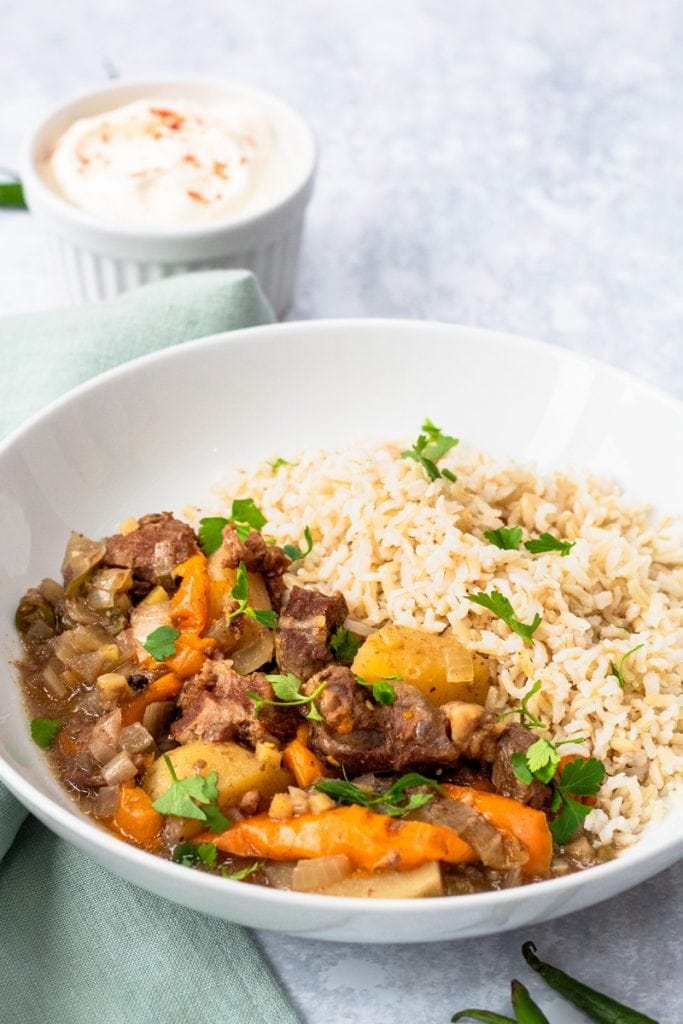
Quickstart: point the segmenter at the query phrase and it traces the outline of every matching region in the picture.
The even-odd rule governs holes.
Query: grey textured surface
[[[313,0],[252,0],[247,4],[200,0],[195,5],[105,0],[96,3],[0,0],[0,165],[16,166],[20,139],[27,128],[55,98],[103,81],[112,68],[124,76],[157,71],[206,71],[269,88],[298,107],[316,129],[322,151],[318,185],[309,213],[295,317],[386,315],[448,320],[514,331],[594,354],[683,397],[682,183],[683,145],[683,7],[674,0],[515,0],[380,0],[327,5]],[[263,934],[260,941],[308,1023],[445,1024],[454,1009],[473,1003],[505,1011],[508,978],[531,979],[518,954],[522,939],[533,937],[544,954],[648,1011],[664,1024],[680,1023],[683,997],[679,967],[683,873],[679,866],[617,899],[564,919],[518,933],[417,948],[329,945]],[[0,309],[19,311],[61,304],[61,294],[48,252],[26,214],[3,213],[0,219]],[[578,1024],[582,1017],[549,998],[544,1003],[554,1024]]]

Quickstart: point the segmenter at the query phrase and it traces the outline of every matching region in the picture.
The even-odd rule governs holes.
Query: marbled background
[[[16,167],[23,133],[54,99],[110,77],[173,70],[214,73],[270,89],[300,109],[318,134],[321,152],[317,189],[309,212],[297,302],[290,317],[384,315],[448,320],[519,332],[598,356],[683,397],[682,213],[683,209],[683,4],[673,0],[345,0],[344,4],[306,0],[196,0],[193,4],[155,0],[0,0],[0,166]],[[446,1024],[455,1008],[479,1004],[507,1013],[507,982],[514,974],[530,980],[518,954],[522,939],[533,936],[543,953],[669,1024],[681,1021],[680,943],[683,872],[678,867],[622,896],[582,913],[519,933],[419,947],[329,945],[263,933],[260,938],[270,960],[307,1021],[317,1024]],[[6,313],[61,304],[61,288],[41,239],[27,214],[4,212],[0,218],[0,309]],[[554,1024],[574,1024],[583,1018],[550,997],[543,1002]]]

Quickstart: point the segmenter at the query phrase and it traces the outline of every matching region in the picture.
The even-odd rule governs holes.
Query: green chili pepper
[[[516,1024],[514,1019],[489,1011],[478,1009],[465,1009],[454,1014],[451,1018],[451,1022],[455,1022],[464,1019],[468,1019],[481,1022],[484,1024]]]
[[[549,1024],[548,1020],[544,1014],[533,1000],[525,986],[517,980],[511,981],[511,1002],[516,1015],[517,1024]]]
[[[559,969],[542,962],[535,956],[536,948],[533,942],[529,941],[523,944],[522,953],[527,963],[556,991],[568,1001],[585,1012],[593,1020],[599,1024],[659,1024],[654,1019],[624,1005],[574,979]]]

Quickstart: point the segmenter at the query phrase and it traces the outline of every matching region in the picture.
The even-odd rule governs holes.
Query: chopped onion
[[[97,817],[110,818],[114,816],[117,812],[120,795],[120,785],[102,786],[96,795],[89,804],[89,808],[92,814]]]
[[[139,645],[143,645],[150,633],[162,626],[171,626],[170,609],[170,600],[160,602],[141,603],[132,610],[130,620],[132,635]],[[147,658],[147,652],[143,650],[140,655]]]
[[[273,657],[274,644],[272,632],[264,627],[259,636],[253,641],[233,651],[230,655],[235,671],[242,675],[246,675],[260,668]]]
[[[83,535],[73,532],[68,541],[62,566],[62,573],[65,581],[69,584],[85,574],[103,559],[107,546],[102,542],[94,542]]]
[[[281,861],[268,861],[264,866],[263,871],[268,885],[275,888],[288,890],[292,888],[292,878],[295,866],[293,863]]]
[[[130,780],[137,775],[137,769],[129,754],[125,751],[121,751],[110,761],[102,767],[101,775],[107,785],[112,785]]]
[[[120,745],[122,749],[132,754],[140,753],[148,749],[154,745],[154,738],[146,728],[141,723],[137,722],[125,728],[121,731],[120,738]]]
[[[132,585],[132,571],[128,569],[104,569],[97,572],[92,579],[87,599],[88,605],[94,610],[109,609],[114,607],[116,597],[120,594],[128,592]]]
[[[150,704],[146,707],[143,715],[142,724],[155,740],[159,738],[167,729],[175,710],[175,702],[171,701],[158,701]]]
[[[344,628],[357,635],[367,637],[378,631],[378,627],[372,627],[361,621],[347,617],[344,623]]]
[[[331,856],[298,861],[293,871],[291,885],[295,891],[311,892],[323,889],[340,881],[351,874],[352,869],[350,860],[345,854]]]
[[[107,764],[112,761],[118,748],[121,731],[122,714],[119,707],[100,719],[93,728],[88,748],[93,757],[102,765]]]
[[[50,695],[57,699],[62,699],[67,696],[69,691],[64,681],[60,676],[54,661],[50,661],[44,668],[42,672],[42,678],[46,688]]]

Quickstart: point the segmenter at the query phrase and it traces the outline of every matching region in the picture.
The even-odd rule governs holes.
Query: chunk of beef
[[[284,591],[282,576],[292,562],[280,546],[267,544],[259,531],[251,531],[244,541],[240,539],[233,524],[229,523],[223,530],[223,541],[221,549],[223,564],[228,568],[237,568],[240,562],[244,563],[247,570],[260,573],[263,577],[275,609],[279,609]]]
[[[348,607],[342,594],[338,591],[329,597],[314,589],[305,589],[295,586],[291,590],[284,610],[280,617],[275,639],[275,657],[282,673],[292,673],[305,681],[329,664],[332,659],[328,644],[333,631],[342,625],[348,614]]]
[[[173,571],[178,565],[199,551],[194,533],[190,526],[175,519],[171,513],[164,512],[146,515],[139,519],[138,528],[127,534],[116,534],[106,539],[106,548],[103,564],[112,567],[132,569],[135,591],[139,594],[149,590],[152,586],[159,585],[170,591],[174,586]]]
[[[524,863],[529,856],[517,839],[511,836],[506,836],[491,824],[486,817],[467,801],[447,798],[434,797],[431,801],[409,815],[410,819],[450,828],[471,846],[485,866],[505,870]]]
[[[448,721],[451,739],[463,756],[475,761],[492,763],[496,758],[498,737],[505,727],[481,705],[462,701],[452,701],[443,705],[441,709]]]
[[[492,774],[492,782],[497,792],[538,809],[549,806],[551,792],[550,787],[536,780],[530,784],[526,784],[519,780],[514,773],[512,762],[512,755],[518,752],[525,752],[535,741],[537,737],[521,725],[513,723],[506,726],[499,739]]]
[[[289,739],[294,735],[299,719],[294,709],[282,709],[265,705],[256,718],[254,701],[246,695],[246,691],[251,691],[268,700],[275,699],[272,688],[263,674],[256,672],[244,677],[232,669],[230,661],[206,661],[199,673],[185,683],[178,700],[183,716],[173,724],[170,731],[171,738],[183,744],[197,739],[212,742],[233,740],[252,746],[261,741],[276,742]]]
[[[439,709],[433,707],[416,687],[398,680],[394,685],[396,698],[393,705],[372,704],[365,690],[358,685],[352,672],[342,666],[330,666],[309,680],[304,689],[310,695],[323,681],[327,684],[316,703],[325,722],[312,722],[310,745],[315,752],[353,774],[367,772],[401,771],[414,766],[442,765],[453,762],[459,755],[447,732],[447,721]]]

